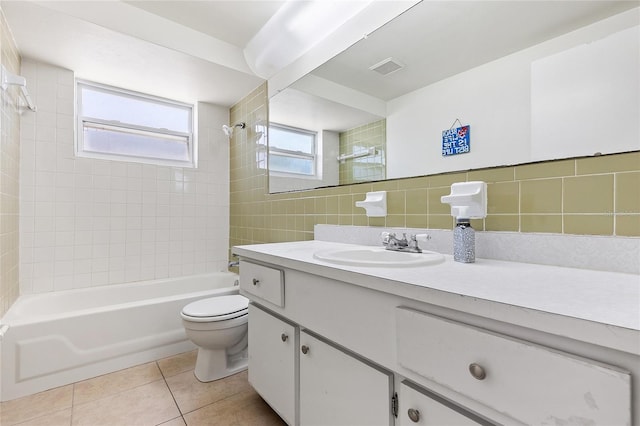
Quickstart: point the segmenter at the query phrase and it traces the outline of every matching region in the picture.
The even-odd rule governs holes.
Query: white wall
[[[638,106],[640,99],[637,88],[640,71],[638,67],[638,8],[637,8],[441,81],[390,101],[387,105],[387,178],[397,178],[512,164],[593,154],[628,151],[640,149]],[[532,85],[532,67],[540,61],[553,55],[575,56],[572,49],[586,48],[596,53],[602,44],[615,45],[619,40],[616,34],[626,30],[626,55],[612,55],[619,59],[620,67],[636,67],[623,74],[611,68],[609,58],[598,58],[606,63],[596,71],[592,69],[581,69],[580,73],[601,73],[589,78],[609,83],[619,93],[628,94],[629,98],[622,104],[612,90],[602,90],[587,97],[590,106],[555,112],[553,116],[541,114],[539,101],[532,109],[532,90],[548,92],[554,81],[537,73],[536,85]],[[470,153],[445,157],[441,155],[442,131],[450,128],[456,119],[471,126]],[[588,130],[575,137],[562,137],[562,143],[548,138],[549,132],[574,129],[594,122],[603,130],[597,133]],[[619,133],[614,137],[597,137],[620,126],[630,129],[622,139]],[[555,87],[556,100],[572,96],[568,87]],[[541,139],[553,141],[540,149],[533,147],[532,142],[539,143]],[[563,104],[577,106],[582,100],[573,98]],[[581,90],[585,95],[594,89],[589,85]],[[532,128],[532,123],[544,123],[545,128]],[[563,64],[560,60],[554,59],[553,64]]]
[[[199,103],[199,164],[197,169],[192,169],[80,158],[74,157],[74,75],[72,71],[24,58],[21,68],[39,112],[23,114],[21,125],[20,198],[20,293],[36,293],[185,275],[226,269],[229,231],[229,142],[220,129],[230,119],[226,108]]]

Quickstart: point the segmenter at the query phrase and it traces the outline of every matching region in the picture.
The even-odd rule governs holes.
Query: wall
[[[19,200],[19,156],[20,152],[19,137],[19,111],[16,107],[18,101],[19,93],[16,87],[11,87],[6,91],[1,91],[0,130],[0,318],[4,314],[19,295]],[[10,72],[18,74],[20,69],[20,58],[14,41],[4,16],[0,10],[0,45],[1,51],[0,62]]]
[[[74,75],[72,71],[24,58],[21,73],[27,78],[38,113],[24,114],[21,125],[20,200],[20,292],[37,293],[225,270],[227,261],[229,199],[228,184],[229,169],[227,140],[221,130],[221,125],[228,122],[228,112],[225,108],[199,103],[199,164],[197,169],[180,168],[74,157]]]
[[[256,164],[256,144],[243,137],[232,140],[231,159],[231,245],[313,239],[313,224],[327,224],[450,229],[454,226],[448,207],[440,202],[440,197],[449,193],[451,183],[470,180],[485,180],[488,184],[488,217],[472,224],[479,230],[625,236],[640,237],[640,151],[611,155],[579,158],[426,176],[279,194],[267,194],[267,172]],[[263,85],[232,108],[232,121],[254,120],[267,115],[266,89]],[[388,190],[388,216],[384,218],[366,218],[363,209],[354,207],[355,201],[363,200],[367,191]]]

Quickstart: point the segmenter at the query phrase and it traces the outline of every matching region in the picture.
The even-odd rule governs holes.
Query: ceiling
[[[362,28],[375,28],[390,18],[364,25],[367,10],[394,7],[393,16],[414,4],[417,0],[278,0],[142,0],[124,1],[114,0],[70,1],[48,0],[0,0],[0,4],[22,56],[74,70],[76,77],[187,102],[202,101],[230,107],[259,85],[314,49],[320,51],[325,39],[342,38],[344,28],[353,28],[350,40],[356,40],[366,33],[368,38],[317,71],[319,76],[387,100],[414,87],[435,81],[472,65],[488,61],[636,5],[639,1],[560,1],[456,1],[425,1],[415,7],[425,8],[426,13],[417,19],[408,13],[399,17],[400,29],[389,25],[372,34]],[[407,65],[406,69],[386,77],[372,76],[367,67],[389,56],[397,57]],[[382,49],[376,39],[400,39],[409,32],[409,25],[412,32],[408,42],[382,44]],[[452,45],[442,42],[452,38],[458,41]],[[344,46],[338,52],[353,41],[342,40]]]
[[[211,37],[219,39],[238,47],[243,48],[278,10],[283,4],[284,0],[244,1],[151,1],[146,0],[142,1],[124,1],[126,3],[184,26],[203,33]]]
[[[271,76],[289,65],[372,3],[371,0],[71,0],[0,0],[0,4],[22,57],[34,59],[75,71],[76,77],[187,102],[203,101],[224,106],[233,105]],[[395,0],[410,6],[417,0]]]

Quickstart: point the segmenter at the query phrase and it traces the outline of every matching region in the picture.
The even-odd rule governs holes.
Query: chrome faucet
[[[385,245],[387,250],[396,251],[416,253],[422,253],[421,249],[418,245],[416,235],[410,235],[408,240],[405,232],[400,240],[395,233],[384,233],[383,245]]]

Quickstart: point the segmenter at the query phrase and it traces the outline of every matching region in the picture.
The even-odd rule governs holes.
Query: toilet
[[[187,337],[199,348],[194,372],[197,379],[202,382],[207,382],[226,377],[247,368],[248,358],[247,352],[248,344],[248,299],[241,295],[228,295],[208,298],[190,303],[183,308],[181,316]]]

